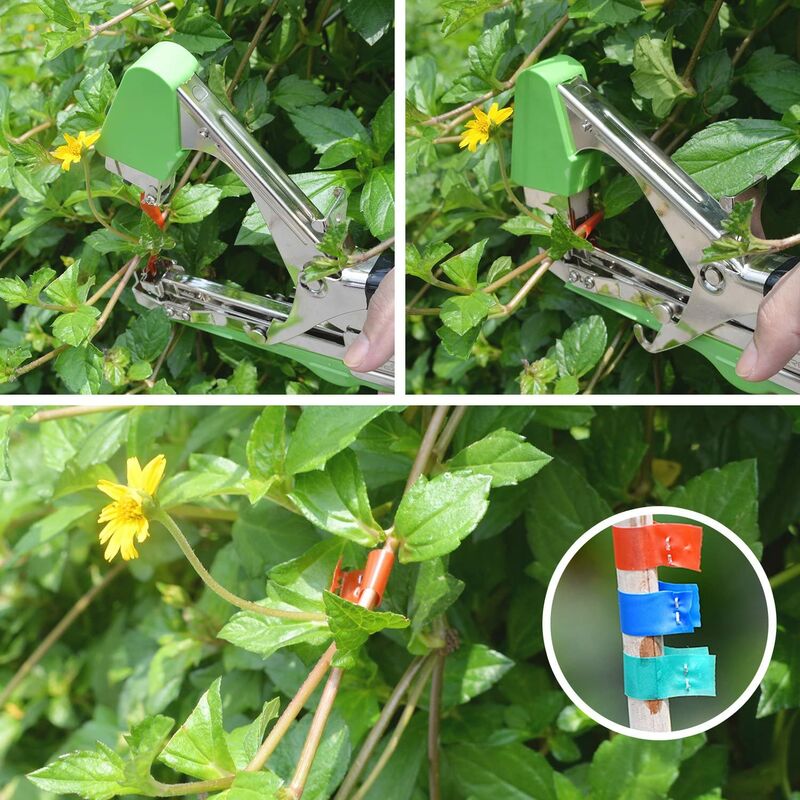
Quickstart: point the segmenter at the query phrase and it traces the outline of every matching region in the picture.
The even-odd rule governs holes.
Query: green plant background
[[[368,248],[391,235],[393,224],[393,8],[391,0],[350,0],[334,8],[330,2],[223,0],[215,4],[182,0],[162,11],[157,3],[95,35],[96,28],[132,6],[110,0],[0,2],[0,391],[32,393],[168,393],[339,392],[297,362],[171,323],[162,311],[139,308],[127,287],[103,329],[94,338],[90,332],[111,291],[93,308],[86,299],[136,253],[160,252],[179,261],[191,274],[244,287],[250,292],[292,295],[292,284],[263,221],[245,186],[226,168],[205,157],[197,164],[186,187],[171,197],[171,223],[163,235],[138,208],[139,193],[106,171],[99,156],[91,158],[92,192],[104,215],[138,242],[131,244],[104,230],[92,216],[86,199],[82,163],[65,172],[49,154],[69,134],[100,129],[124,69],[157,41],[176,41],[198,57],[201,76],[220,98],[231,88],[233,110],[281,166],[292,175],[324,213],[330,208],[335,185],[345,190],[354,244]],[[25,367],[63,345],[58,358],[28,371]],[[152,136],[159,136],[159,120],[153,119]],[[251,42],[257,46],[245,61]]]
[[[795,233],[800,212],[796,181],[800,154],[796,112],[800,99],[796,4],[772,0],[723,2],[715,18],[712,0],[640,3],[636,0],[515,0],[511,3],[414,0],[408,4],[407,151],[408,299],[415,309],[443,308],[444,316],[413,314],[408,318],[408,390],[414,392],[517,393],[727,393],[735,391],[701,356],[685,346],[651,357],[634,341],[630,322],[565,289],[562,281],[547,274],[510,317],[486,320],[492,304],[472,304],[440,286],[425,286],[430,277],[472,288],[477,299],[485,286],[553,244],[547,229],[525,217],[508,197],[501,176],[496,141],[510,164],[513,116],[475,154],[460,149],[454,138],[464,130],[464,121],[451,128],[452,116],[436,126],[422,123],[491,93],[480,107],[514,105],[513,73],[566,14],[568,18],[539,56],[571,55],[584,65],[589,81],[646,136],[659,132],[658,143],[715,196],[740,192],[761,174],[771,179],[762,218],[767,236],[777,238]],[[595,207],[606,213],[592,240],[599,246],[686,283],[691,277],[651,207],[621,168],[605,157],[602,179],[592,188]],[[493,293],[497,303],[508,303],[531,272]],[[710,29],[688,78],[683,80],[694,48],[708,19]],[[466,264],[447,266],[447,259],[464,252]],[[554,206],[564,214],[566,198],[555,198]],[[525,145],[534,152],[539,145],[533,134]],[[609,360],[598,366],[610,346]],[[486,248],[468,249],[482,241]],[[455,301],[465,305],[455,314]]]
[[[317,761],[318,789],[306,793],[312,800],[329,797],[403,670],[431,632],[430,601],[437,597],[460,646],[447,657],[441,730],[443,796],[449,800],[514,796],[534,800],[608,799],[787,798],[800,786],[800,741],[791,733],[800,708],[800,575],[797,536],[800,506],[791,478],[800,466],[800,417],[794,408],[553,408],[485,407],[468,409],[439,468],[453,471],[463,448],[506,428],[553,458],[529,478],[491,490],[489,509],[474,531],[451,555],[432,559],[426,566],[462,592],[441,592],[441,580],[423,579],[421,565],[398,563],[389,585],[383,609],[405,614],[422,627],[374,635],[345,677],[327,746]],[[761,689],[735,717],[702,737],[657,744],[613,735],[582,717],[558,688],[543,653],[540,622],[544,592],[555,565],[576,537],[613,512],[649,504],[667,504],[703,512],[737,531],[761,560],[775,588],[779,629],[775,655]],[[186,407],[122,410],[48,421],[25,421],[26,410],[0,415],[10,447],[1,465],[11,471],[0,484],[0,687],[75,601],[110,568],[102,559],[95,516],[107,499],[93,488],[98,478],[122,474],[125,456],[167,454],[168,472],[161,499],[182,504],[172,510],[212,574],[245,598],[262,597],[267,572],[332,537],[267,496],[261,498],[271,445],[282,426],[279,409]],[[324,645],[307,642],[284,646],[265,659],[216,635],[236,611],[207,592],[159,526],[130,563],[57,643],[0,711],[0,783],[3,800],[42,800],[49,797],[22,777],[64,751],[92,747],[97,738],[123,753],[121,734],[150,713],[183,720],[214,679],[222,675],[222,697],[227,730],[254,719],[265,700],[278,696],[284,706]],[[368,423],[365,409],[287,409],[285,434],[319,463],[331,452],[321,434],[346,429],[357,432],[336,445],[356,454],[377,521],[390,521],[431,409],[388,410]],[[419,800],[427,796],[426,702],[424,698],[397,750],[368,797]],[[281,777],[289,776],[308,721],[307,713],[269,764]],[[349,543],[348,562],[363,564],[364,547]],[[317,598],[330,577],[322,573],[310,583]],[[159,779],[176,780],[166,768],[157,765]]]
[[[672,647],[706,646],[716,658],[716,697],[675,698],[669,702],[673,730],[682,730],[706,721],[729,708],[749,686],[762,662],[767,640],[767,609],[762,587],[749,561],[731,542],[712,528],[704,526],[701,572],[672,568],[659,568],[659,580],[678,583],[697,583],[700,596],[701,626],[692,633],[664,637],[664,645]],[[619,618],[611,529],[607,529],[586,544],[567,567],[555,593],[550,627],[556,658],[567,680],[580,697],[600,714],[622,725],[628,725],[628,710],[623,688]],[[695,522],[687,519],[658,516],[657,521]]]

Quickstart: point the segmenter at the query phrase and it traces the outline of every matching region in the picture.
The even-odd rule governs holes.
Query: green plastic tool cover
[[[585,70],[579,62],[567,55],[559,55],[536,64],[523,71],[516,83],[512,148],[512,178],[517,184],[553,194],[568,196],[583,191],[598,179],[600,174],[600,160],[598,151],[578,153],[575,147],[566,109],[557,87],[579,76],[586,79]]]
[[[176,90],[196,72],[198,63],[194,56],[181,46],[172,42],[160,42],[151,48],[126,70],[109,111],[96,147],[98,152],[160,181],[170,179],[187,155],[180,142],[179,101]]]

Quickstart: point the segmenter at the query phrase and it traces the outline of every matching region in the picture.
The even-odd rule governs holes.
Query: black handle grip
[[[774,270],[770,273],[765,282],[763,290],[763,294],[766,296],[782,277],[793,269],[800,262],[800,258],[792,256],[788,258]]]
[[[379,255],[368,276],[365,288],[367,304],[369,304],[373,295],[384,278],[389,271],[394,268],[394,252],[390,250],[386,250]]]

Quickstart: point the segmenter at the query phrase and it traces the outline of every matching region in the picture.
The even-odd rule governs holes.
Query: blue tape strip
[[[640,658],[623,653],[624,681],[624,691],[628,697],[641,700],[665,699],[683,696],[716,696],[715,678],[716,656],[710,655],[707,647],[679,648],[665,647],[663,656],[648,658]]]
[[[698,586],[694,584],[674,584],[659,581],[659,592],[634,594],[618,591],[621,631],[626,634],[636,636],[656,636],[683,633],[691,633],[701,625]]]

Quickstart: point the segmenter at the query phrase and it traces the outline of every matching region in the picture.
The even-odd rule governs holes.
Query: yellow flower
[[[143,501],[154,496],[165,472],[166,460],[164,455],[158,455],[142,469],[137,458],[129,458],[127,462],[127,486],[104,480],[98,481],[97,488],[112,498],[113,502],[103,508],[97,522],[107,523],[99,535],[100,543],[107,544],[104,556],[109,563],[119,551],[125,561],[139,557],[133,540],[142,543],[149,537],[149,523],[143,508]]]
[[[82,154],[90,149],[99,138],[102,132],[98,131],[90,133],[81,130],[76,138],[65,132],[64,136],[66,144],[57,147],[51,154],[57,159],[62,161],[61,166],[63,170],[68,171],[72,163],[80,163]]]
[[[460,148],[467,147],[470,152],[475,152],[479,144],[487,144],[491,132],[513,115],[513,108],[507,107],[499,110],[498,103],[493,103],[490,108],[488,114],[476,106],[472,110],[476,119],[469,121],[466,125],[466,129],[462,134],[462,138],[459,144]]]

